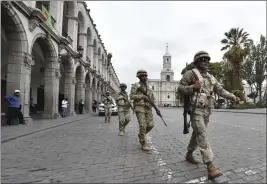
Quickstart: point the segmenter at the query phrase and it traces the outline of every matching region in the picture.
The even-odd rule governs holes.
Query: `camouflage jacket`
[[[106,108],[111,108],[113,104],[114,99],[110,96],[106,96],[104,97],[103,97],[102,101],[104,104]]]
[[[140,87],[142,87],[147,93],[149,98],[155,103],[155,98],[152,89],[150,89],[150,87],[146,85],[140,84],[140,82],[136,82],[138,83],[133,84],[131,88],[130,97],[130,99],[134,101],[133,104],[136,112],[146,112],[148,110],[152,111],[152,107],[151,104],[145,101],[144,100],[143,98],[144,94],[137,89]]]
[[[231,100],[235,96],[224,89],[218,82],[213,75],[209,74],[208,72],[204,73],[200,73],[197,69],[195,70],[190,70],[185,73],[180,81],[179,88],[178,86],[178,91],[182,94],[187,95],[191,95],[191,103],[196,103],[197,108],[214,108],[215,101],[214,94],[215,93],[216,93],[224,98]],[[197,93],[193,91],[193,86],[197,80],[198,79],[201,83],[201,87],[198,96],[196,96]]]
[[[116,95],[116,100],[115,98],[118,108],[118,110],[121,111],[125,110],[129,110],[130,106],[128,102],[127,104],[127,102],[123,100],[124,97],[128,99],[128,97],[127,92],[118,92]]]

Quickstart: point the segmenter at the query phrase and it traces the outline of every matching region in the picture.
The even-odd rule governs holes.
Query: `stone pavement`
[[[188,183],[266,183],[266,116],[257,114],[246,114],[222,113],[214,112],[211,118],[208,132],[210,141],[215,157],[214,164],[224,171],[224,175],[213,181],[206,181],[206,170],[204,164],[194,165],[185,162],[184,156],[190,135],[182,135],[182,109],[161,109],[162,113],[169,127],[164,126],[159,117],[155,116],[155,127],[147,137],[151,150],[147,153],[140,150],[137,134],[138,134],[138,127],[135,116],[132,116],[132,120],[126,130],[126,135],[122,137],[118,136],[118,123],[117,116],[112,116],[112,123],[104,123],[104,118],[95,116],[90,118],[66,125],[43,131],[3,143],[2,144],[2,162],[1,166],[3,183],[17,182],[38,183],[64,183],[68,182],[85,183],[158,183],[168,182],[175,183],[179,182]],[[197,150],[198,158],[200,154]]]
[[[215,109],[212,111],[217,112],[225,112],[240,113],[255,114],[265,114],[266,116],[267,112],[267,109],[265,108],[258,108],[254,109]]]
[[[89,118],[93,116],[95,114],[89,113],[80,115],[73,116],[70,116],[65,118],[61,118],[52,120],[43,119],[33,120],[33,122],[29,124],[25,125],[20,125],[22,124],[11,126],[5,126],[1,127],[1,141],[2,143],[27,135],[41,131],[59,126],[81,120]]]

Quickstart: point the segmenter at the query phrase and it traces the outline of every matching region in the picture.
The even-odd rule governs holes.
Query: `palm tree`
[[[249,34],[248,33],[243,31],[243,27],[242,29],[236,28],[231,28],[229,32],[225,32],[224,35],[227,37],[223,39],[222,38],[221,42],[224,46],[221,49],[221,51],[226,51],[224,54],[223,58],[226,59],[229,65],[229,70],[231,71],[232,75],[231,79],[229,79],[231,82],[231,90],[235,90],[242,89],[241,78],[241,67],[246,57],[249,53],[250,49],[250,47],[253,42],[252,40],[248,38]]]

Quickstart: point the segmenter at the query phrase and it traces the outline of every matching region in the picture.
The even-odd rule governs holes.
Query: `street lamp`
[[[78,46],[77,50],[79,54],[79,57],[82,57],[83,55],[83,50],[84,50],[82,46]]]

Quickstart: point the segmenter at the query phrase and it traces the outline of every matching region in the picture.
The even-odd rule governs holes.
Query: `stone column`
[[[81,46],[83,46],[81,47],[85,50],[83,50],[83,54],[82,58],[85,62],[86,61],[86,57],[87,53],[86,55],[87,45],[87,34],[85,33],[78,33],[79,39],[78,37],[79,43],[78,45]]]
[[[77,84],[77,95],[76,104],[80,104],[79,103],[82,98],[85,102],[84,96],[85,98],[85,86],[84,81],[80,80],[78,80],[76,86]]]
[[[91,93],[89,84],[86,84],[85,93],[85,109],[86,111],[84,112],[89,113],[91,108],[90,108],[92,101],[91,103],[90,93]]]
[[[92,108],[91,108],[93,100],[92,97],[92,90],[89,90],[89,108],[88,108],[90,113],[91,111],[92,113]]]
[[[73,17],[69,16],[68,19],[68,34],[71,38],[73,40],[72,45],[71,43],[73,49],[76,50],[77,50],[77,43],[78,37],[77,39],[78,23],[78,19],[77,17]]]
[[[46,118],[52,119],[57,118],[59,118],[58,107],[58,103],[59,85],[59,81],[60,73],[58,67],[58,63],[53,59],[51,59],[45,62],[49,62],[46,65],[44,77],[45,77],[44,96],[45,100],[44,98],[45,103],[44,106],[44,110],[43,117]]]
[[[74,110],[74,104],[75,106],[74,102],[75,90],[76,79],[72,77],[73,75],[73,71],[69,70],[70,71],[66,71],[65,76],[65,88],[64,90],[65,98],[68,98],[68,115],[75,116],[73,115],[77,115],[76,114]]]
[[[20,90],[21,106],[22,107],[21,111],[23,114],[26,123],[30,122],[29,111],[29,96],[30,90],[29,92],[30,87],[31,71],[31,67],[34,63],[32,60],[31,55],[20,52],[10,52],[8,56],[7,76],[6,93],[8,95],[14,94],[14,90]]]

